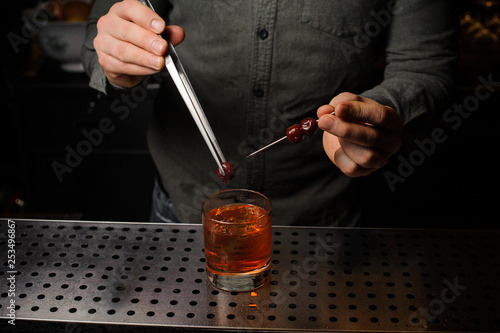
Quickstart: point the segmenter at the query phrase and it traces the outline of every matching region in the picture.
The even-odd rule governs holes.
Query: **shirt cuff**
[[[112,97],[121,95],[122,93],[126,93],[130,92],[133,88],[122,87],[111,82],[107,78],[102,67],[98,65],[94,70],[91,76],[90,81],[90,87],[96,90],[104,95],[108,97]]]

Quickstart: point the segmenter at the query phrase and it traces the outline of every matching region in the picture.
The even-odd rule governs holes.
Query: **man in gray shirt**
[[[456,56],[453,43],[455,28],[449,0],[361,0],[343,1],[295,0],[209,1],[187,0],[151,1],[157,13],[135,0],[96,0],[90,19],[82,56],[92,87],[106,94],[123,94],[140,85],[145,78],[162,70],[167,44],[158,34],[167,33],[174,45],[225,154],[237,169],[236,178],[226,186],[215,177],[216,166],[174,85],[168,77],[162,79],[148,136],[149,147],[158,171],[160,196],[155,195],[156,201],[172,200],[168,220],[200,223],[200,206],[207,196],[225,188],[244,188],[256,190],[269,197],[273,205],[273,224],[351,226],[356,220],[357,177],[368,175],[384,166],[401,145],[401,135],[404,125],[425,113],[442,111],[450,100],[453,90],[453,66]],[[287,127],[306,117],[319,117],[319,127],[324,131],[295,144],[284,142],[247,159],[249,153],[284,135]],[[155,202],[155,207],[165,206],[165,202]],[[383,77],[377,75],[382,67]]]

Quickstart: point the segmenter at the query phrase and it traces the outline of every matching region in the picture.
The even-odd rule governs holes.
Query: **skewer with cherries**
[[[318,119],[311,117],[307,117],[302,120],[300,124],[295,124],[287,128],[285,136],[267,145],[248,155],[247,158],[252,156],[286,139],[292,143],[299,143],[307,136],[312,136],[317,133],[318,125]],[[222,166],[224,170],[224,175],[218,167],[217,170],[217,175],[226,185],[230,180],[234,178],[235,173],[235,168],[232,164],[228,162],[223,162]]]
[[[290,143],[299,143],[303,140],[306,135],[311,136],[316,133],[318,128],[317,119],[311,117],[307,117],[302,120],[300,124],[295,124],[289,127],[286,131],[286,137]]]

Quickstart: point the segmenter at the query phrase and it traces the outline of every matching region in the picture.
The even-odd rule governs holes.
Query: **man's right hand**
[[[110,82],[121,87],[130,88],[140,83],[145,76],[159,72],[164,66],[164,55],[167,49],[167,42],[158,35],[166,30],[173,45],[181,43],[184,38],[184,30],[177,26],[166,26],[165,22],[159,15],[137,0],[124,0],[113,5],[107,14],[101,17],[97,23],[97,35],[93,42],[100,64],[103,68],[106,76]]]

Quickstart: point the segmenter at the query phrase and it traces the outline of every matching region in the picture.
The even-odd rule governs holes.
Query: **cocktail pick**
[[[301,123],[301,125],[294,125],[288,127],[287,131],[287,135],[257,150],[246,156],[248,158],[257,154],[273,146],[286,139],[287,139],[291,142],[298,143],[303,139],[301,138],[297,140],[295,136],[291,133],[293,127],[293,131],[297,131],[297,126],[302,130],[303,134],[308,135],[314,135],[316,131],[318,119],[309,118],[305,118]],[[329,114],[335,115],[335,110]],[[303,123],[307,120],[308,121],[306,125]],[[314,124],[310,123],[315,120]],[[304,130],[305,125],[308,127]],[[314,127],[314,130],[309,128]]]

